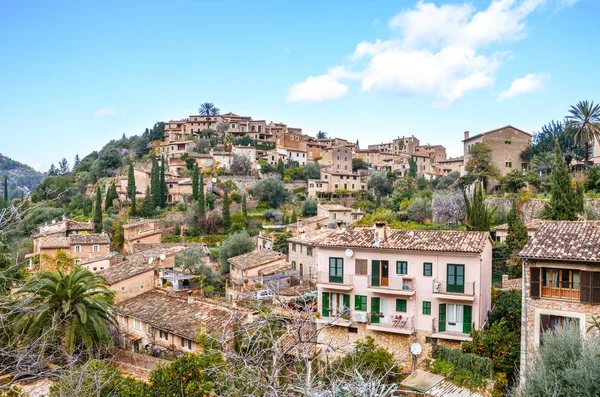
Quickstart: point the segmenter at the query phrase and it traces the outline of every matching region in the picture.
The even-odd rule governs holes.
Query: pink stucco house
[[[319,302],[317,322],[326,328],[318,336],[335,347],[351,346],[353,341],[368,335],[393,352],[398,359],[407,357],[410,342],[421,341],[425,350],[431,342],[454,345],[470,339],[471,330],[480,328],[485,321],[491,302],[492,242],[488,232],[404,230],[391,230],[384,221],[369,227],[356,227],[338,230],[317,243],[317,283]]]

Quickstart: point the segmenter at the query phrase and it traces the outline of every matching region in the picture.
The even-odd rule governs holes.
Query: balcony
[[[406,313],[393,313],[387,319],[390,322],[372,323],[372,322],[367,325],[367,329],[370,330],[393,333],[409,335],[414,332],[414,315],[410,316],[407,316]],[[382,318],[386,320],[387,315]]]
[[[368,278],[368,290],[373,293],[400,296],[415,296],[414,281],[412,278],[404,277],[393,277],[386,279],[380,279],[378,285],[373,285],[373,281],[371,277]]]
[[[456,285],[452,284],[448,285],[446,281],[442,281],[434,279],[432,284],[433,292],[433,296],[439,299],[445,299],[449,300],[473,302],[475,299],[475,282],[465,282],[464,285]]]
[[[327,317],[322,316],[320,317],[315,317],[315,322],[322,325],[329,326],[333,326],[348,327],[352,326],[352,319],[348,316],[336,316],[332,315]]]
[[[471,341],[473,340],[470,334],[466,334],[461,332],[452,331],[448,331],[438,332],[437,329],[438,323],[437,325],[437,320],[434,316],[432,319],[432,333],[431,337],[434,338],[457,341]],[[472,327],[475,325],[473,323]]]
[[[545,286],[542,285],[541,290],[541,297],[544,298],[565,299],[566,300],[580,301],[580,290],[576,289],[555,287]]]
[[[354,288],[353,279],[353,275],[344,274],[343,276],[332,276],[327,272],[318,272],[317,277],[317,286],[330,290],[343,291],[350,291]]]

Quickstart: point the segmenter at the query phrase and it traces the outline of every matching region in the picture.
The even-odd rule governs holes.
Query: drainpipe
[[[521,352],[520,375],[520,386],[522,387],[524,383],[525,379],[525,375],[527,366],[528,348],[528,325],[526,293],[526,270],[527,260],[523,258],[522,265],[522,308],[521,331]]]

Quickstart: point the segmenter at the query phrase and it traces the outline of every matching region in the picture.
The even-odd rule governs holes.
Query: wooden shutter
[[[368,273],[368,260],[364,259],[356,259],[355,262],[355,274],[358,275],[367,275]]]
[[[329,309],[330,301],[328,292],[323,292],[322,295],[322,313],[323,317],[329,317],[330,314]]]
[[[379,323],[380,319],[378,315],[380,311],[380,298],[376,297],[372,297],[371,300],[371,323]],[[373,315],[375,312],[376,316]]]
[[[592,277],[591,278],[591,285],[592,291],[591,302],[592,304],[596,304],[600,303],[600,272],[591,272]]]
[[[540,340],[540,347],[543,343],[543,333],[551,329],[551,316],[546,314],[540,314],[540,327],[539,331],[540,335],[539,342]]]
[[[366,296],[356,295],[355,296],[355,303],[354,310],[358,311],[362,311],[365,310],[366,312]],[[363,297],[365,300],[365,304],[363,309],[363,307]]]
[[[378,260],[374,260],[372,262],[371,286],[380,286],[380,261]]]
[[[464,304],[463,309],[463,333],[468,334],[470,334],[472,329],[472,307]]]
[[[445,332],[446,328],[446,304],[440,304],[439,307],[439,315],[438,328],[438,332]]]
[[[582,271],[580,274],[580,303],[592,303],[592,279],[593,273],[586,271]]]
[[[533,298],[539,298],[540,296],[540,270],[542,269],[533,267],[531,268],[530,269],[531,278],[530,285],[530,297]]]
[[[407,301],[404,299],[396,299],[396,312],[406,312],[407,310]]]
[[[346,294],[345,293],[342,297],[343,309],[343,314],[347,315],[350,314],[350,295]]]

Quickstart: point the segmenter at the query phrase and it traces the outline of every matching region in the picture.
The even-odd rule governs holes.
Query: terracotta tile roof
[[[544,222],[544,220],[538,219],[532,219],[525,222],[525,225],[527,229],[536,230],[538,229],[540,225]],[[508,224],[505,223],[496,227],[496,230],[508,231]]]
[[[157,234],[162,234],[162,231],[158,230],[151,230],[143,232],[142,232],[129,237],[127,240],[129,241],[150,236]]]
[[[318,207],[324,209],[328,211],[351,211],[354,209],[337,204],[330,204],[332,205],[326,204],[319,204]]]
[[[334,229],[320,229],[322,230],[313,231],[302,234],[296,237],[288,238],[287,240],[288,242],[297,243],[305,245],[309,245],[313,246],[317,244],[334,232]]]
[[[600,221],[573,222],[567,221],[544,221],[533,236],[519,254],[521,258],[538,259],[563,260],[586,261],[600,262]]]
[[[123,228],[130,228],[136,226],[142,225],[148,223],[154,222],[158,222],[160,220],[154,219],[140,219],[142,220],[133,221],[127,224],[123,225]]]
[[[126,259],[131,262],[147,264],[149,259],[149,258],[153,257],[156,261],[162,253],[167,257],[172,256],[179,252],[186,250],[188,248],[185,244],[180,244],[175,246],[171,245],[161,246],[149,249],[132,254],[127,256]]]
[[[275,261],[286,258],[286,255],[276,251],[262,250],[257,250],[245,254],[230,258],[228,261],[231,264],[242,270],[245,270],[268,264]]]
[[[67,220],[67,230],[93,230],[95,225],[91,222],[81,222],[73,221],[69,220],[68,222]]]
[[[301,224],[306,225],[319,222],[325,220],[329,219],[328,218],[327,216],[320,216],[316,215],[318,216],[314,216],[306,218],[301,218],[300,220]]]
[[[150,271],[154,271],[156,267],[145,263],[136,263],[125,261],[112,266],[99,272],[98,275],[104,277],[106,285],[113,285],[117,283],[130,278]]]
[[[152,290],[115,305],[115,311],[120,314],[138,319],[157,328],[195,341],[202,329],[208,333],[221,334],[226,328],[230,329],[236,316],[236,312],[207,303],[196,301],[188,304],[187,299],[170,294],[162,290]]]
[[[45,239],[40,243],[40,248],[43,249],[50,249],[69,248],[70,246],[68,237],[49,237]]]
[[[386,229],[387,237],[385,241],[380,242],[378,247],[374,247],[375,239],[373,227],[353,227],[341,232],[337,232],[322,240],[317,246],[328,247],[345,247],[368,248],[441,252],[481,253],[490,237],[488,232],[451,231],[411,230]]]
[[[73,234],[68,237],[69,243],[71,245],[82,245],[99,244],[97,245],[106,244],[110,244],[111,241],[107,234],[101,233],[103,234]]]
[[[81,260],[81,264],[88,264],[104,260],[109,260],[114,258],[118,254],[115,252],[109,252],[109,253],[102,255],[86,258],[82,258]]]

